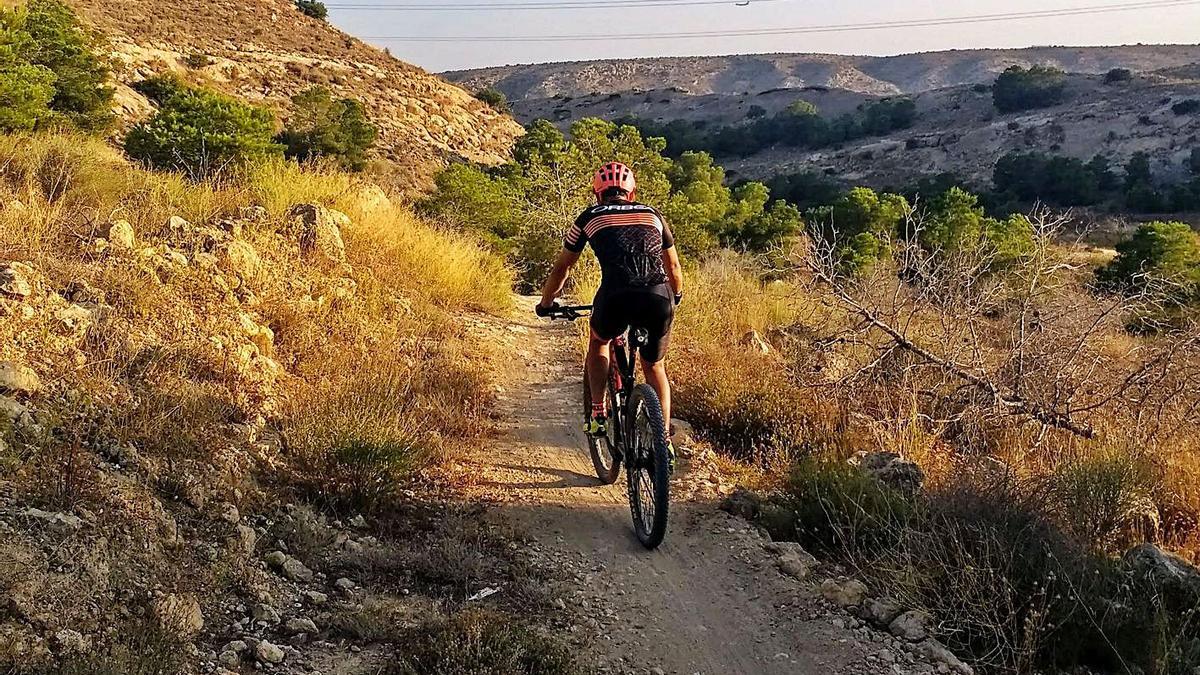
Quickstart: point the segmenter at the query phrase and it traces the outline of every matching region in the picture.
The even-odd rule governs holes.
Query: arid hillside
[[[1099,74],[1117,66],[1145,72],[1200,62],[1200,45],[1140,45],[1113,47],[1044,47],[1008,50],[962,50],[879,57],[820,54],[771,54],[613,60],[505,66],[445,73],[446,77],[472,90],[493,85],[515,102],[565,96],[575,97],[677,87],[692,95],[757,93],[776,88],[829,87],[873,95],[910,94],[964,84],[989,83],[1009,65],[1049,65],[1069,72]]]
[[[848,183],[884,188],[906,185],[923,176],[949,172],[986,184],[998,158],[1011,151],[1036,150],[1088,159],[1101,153],[1118,165],[1137,152],[1150,153],[1156,177],[1172,181],[1185,172],[1184,162],[1200,129],[1200,116],[1172,112],[1176,102],[1200,98],[1200,46],[1134,46],[1130,47],[1048,48],[940,52],[881,58],[826,55],[774,55],[616,61],[519,66],[446,74],[470,89],[493,85],[508,94],[518,120],[551,119],[563,129],[581,117],[634,118],[664,122],[684,120],[699,128],[740,125],[757,116],[777,114],[800,99],[812,104],[821,116],[830,119],[855,111],[863,103],[898,94],[913,97],[919,114],[911,128],[813,150],[774,147],[745,157],[717,156],[733,178],[761,179],[792,172],[819,171]],[[994,108],[990,86],[999,72],[1012,65],[1050,65],[1069,73],[1064,100],[1059,106],[1005,115]],[[1108,84],[1103,75],[1113,68],[1126,68],[1136,74],[1126,82]]]
[[[109,37],[119,77],[125,84],[155,73],[172,71],[254,102],[264,102],[283,112],[290,96],[312,85],[326,85],[339,94],[363,100],[380,132],[379,155],[398,165],[406,174],[426,177],[446,159],[458,157],[488,163],[500,161],[521,129],[510,118],[498,114],[463,90],[299,12],[289,0],[239,0],[159,2],[155,0],[72,0],[74,7]],[[126,118],[136,119],[149,111],[149,103],[125,87],[118,95]]]

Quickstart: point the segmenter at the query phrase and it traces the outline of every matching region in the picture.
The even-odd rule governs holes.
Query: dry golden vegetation
[[[891,261],[863,280],[841,278],[829,252],[805,243],[765,265],[731,255],[709,259],[690,269],[687,301],[680,311],[672,366],[678,411],[721,449],[769,468],[760,485],[769,498],[753,511],[775,537],[802,541],[847,562],[878,592],[933,612],[939,638],[986,672],[1030,672],[1050,666],[1088,665],[1123,672],[1188,673],[1200,657],[1200,636],[1196,628],[1200,584],[1171,582],[1182,559],[1200,560],[1200,337],[1193,326],[1162,326],[1154,333],[1132,334],[1128,327],[1165,314],[1162,296],[1150,290],[1134,297],[1097,294],[1090,287],[1092,269],[1081,266],[1053,219],[1038,220],[1035,250],[1020,262],[1000,270],[976,253],[950,255],[896,242]],[[881,474],[855,467],[881,457]]]
[[[475,561],[458,578],[464,587],[478,582],[473,573],[495,575],[493,556],[512,557],[498,533],[450,550],[406,541],[424,519],[440,517],[434,505],[415,515],[396,509],[416,476],[488,428],[485,410],[492,394],[488,348],[466,336],[459,314],[508,310],[512,275],[500,259],[464,237],[423,223],[373,185],[334,170],[275,161],[213,183],[135,169],[99,140],[69,135],[13,135],[0,138],[0,505],[8,523],[0,539],[0,668],[17,672],[162,672],[196,664],[181,646],[195,644],[205,653],[231,663],[309,658],[268,644],[286,632],[277,614],[237,629],[238,608],[304,606],[320,630],[364,589],[331,585],[340,575],[408,584],[392,558],[431,555]],[[491,618],[472,615],[440,625],[439,631],[506,635]],[[518,645],[499,648],[506,660],[528,657]],[[373,525],[345,525],[353,514],[367,514]],[[541,645],[526,629],[513,629],[516,638]],[[310,598],[341,594],[326,606]],[[441,621],[427,610],[416,621]],[[316,511],[282,505],[308,502]],[[253,634],[248,647],[234,638]],[[511,559],[502,569],[524,569]]]

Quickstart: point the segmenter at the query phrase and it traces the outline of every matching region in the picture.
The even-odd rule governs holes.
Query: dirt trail
[[[656,552],[645,551],[633,536],[623,477],[615,486],[603,486],[595,479],[580,422],[580,363],[576,327],[567,324],[540,322],[531,316],[532,298],[521,298],[521,318],[492,330],[510,344],[518,365],[501,395],[502,432],[470,468],[482,498],[501,503],[499,511],[518,522],[535,540],[538,553],[550,563],[570,570],[573,586],[564,610],[574,601],[583,625],[578,626],[602,671],[628,673],[904,673],[879,654],[888,639],[850,628],[858,622],[825,606],[813,586],[782,575],[764,549],[762,536],[745,522],[719,511],[713,501],[674,499],[667,540]]]

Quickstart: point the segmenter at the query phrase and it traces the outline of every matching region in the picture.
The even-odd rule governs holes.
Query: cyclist
[[[593,406],[584,430],[591,436],[599,437],[607,434],[606,382],[610,368],[610,342],[633,324],[649,331],[649,341],[640,351],[646,380],[657,393],[662,406],[669,440],[671,393],[665,365],[675,308],[682,299],[683,274],[672,234],[665,220],[657,210],[636,201],[637,184],[633,171],[622,163],[612,162],[600,168],[593,177],[593,192],[598,203],[582,213],[564,238],[564,245],[544,286],[537,312],[541,317],[555,305],[555,299],[562,291],[571,269],[589,241],[599,261],[602,273],[602,282],[594,300],[586,368]]]

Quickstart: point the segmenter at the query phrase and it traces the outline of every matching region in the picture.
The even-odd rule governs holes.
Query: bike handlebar
[[[582,318],[592,311],[593,305],[569,306],[561,306],[555,305],[544,310],[543,316],[552,320],[562,319],[563,320],[574,320]]]

